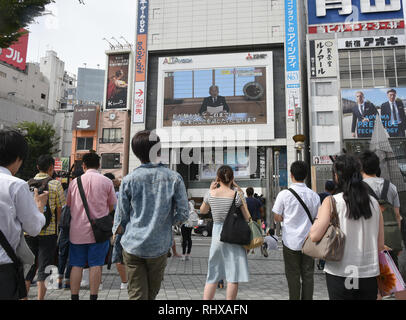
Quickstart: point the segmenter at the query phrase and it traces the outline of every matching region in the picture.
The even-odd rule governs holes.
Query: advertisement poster
[[[163,127],[180,126],[201,126],[239,124],[267,124],[266,67],[240,67],[236,66],[229,68],[194,69],[166,72],[164,80],[164,98]]]
[[[21,36],[17,42],[12,45],[8,48],[0,48],[0,60],[21,70],[26,70],[26,62],[28,42],[29,36],[28,32]],[[21,31],[26,31],[25,29]]]
[[[344,139],[367,138],[371,138],[377,120],[381,121],[384,127],[391,138],[405,137],[406,123],[405,111],[406,95],[406,88],[374,88],[370,89],[350,89],[342,90],[343,128],[343,133]]]
[[[106,109],[122,109],[127,107],[128,82],[129,60],[129,53],[124,54],[110,55],[108,59],[108,73],[106,105]]]

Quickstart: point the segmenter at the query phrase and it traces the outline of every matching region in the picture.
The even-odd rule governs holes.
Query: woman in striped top
[[[223,224],[231,206],[236,192],[235,202],[237,207],[242,207],[241,210],[247,222],[251,218],[245,202],[244,194],[241,189],[235,184],[233,171],[231,167],[224,165],[218,169],[216,180],[211,183],[210,189],[207,193],[200,209],[200,214],[207,214],[211,208],[214,223],[213,225],[212,238],[208,266],[208,271],[203,300],[212,300],[214,297],[218,281],[223,279],[227,279],[227,289],[226,296],[227,300],[235,300],[238,292],[238,283],[243,282],[248,282],[249,278],[248,266],[246,250],[242,246],[234,244],[226,243],[220,241],[220,236]]]

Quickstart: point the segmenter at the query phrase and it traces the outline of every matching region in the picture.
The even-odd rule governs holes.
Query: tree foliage
[[[0,48],[7,48],[17,41],[24,32],[20,29],[25,28],[30,24],[33,23],[35,18],[44,14],[45,12],[45,6],[55,1],[53,0],[0,0]]]
[[[45,154],[55,155],[59,151],[57,148],[60,138],[56,136],[56,132],[52,125],[48,123],[44,122],[42,124],[38,124],[34,122],[29,122],[25,121],[18,124],[17,129],[24,133],[28,143],[29,147],[29,152],[28,156],[23,165],[20,169],[17,175],[19,177],[22,179],[27,180],[33,177],[38,171],[36,167],[36,163],[39,156]]]

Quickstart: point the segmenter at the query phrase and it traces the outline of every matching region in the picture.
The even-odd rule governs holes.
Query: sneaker
[[[184,255],[182,255],[181,258],[182,261],[185,261],[186,260],[186,256]]]
[[[268,254],[267,249],[264,245],[262,246],[261,247],[261,253],[262,253],[264,257],[268,257]]]
[[[63,288],[64,289],[68,289],[66,290],[70,289],[70,283],[64,283]]]
[[[126,290],[128,286],[128,283],[121,283],[120,288],[120,290]]]

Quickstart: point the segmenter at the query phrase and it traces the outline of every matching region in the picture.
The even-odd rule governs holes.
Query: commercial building
[[[403,2],[399,0],[386,1],[380,0],[371,1],[355,0],[329,2],[325,0],[308,0],[307,5],[308,22],[307,39],[309,99],[309,117],[311,140],[311,154],[313,162],[313,186],[315,190],[323,190],[325,180],[331,179],[331,157],[340,153],[343,148],[350,152],[357,153],[369,148],[374,131],[383,126],[393,151],[393,157],[399,166],[398,175],[393,180],[406,201],[406,146],[404,117],[406,96],[406,47]],[[394,104],[390,101],[390,95]]]
[[[113,173],[117,179],[121,179],[128,173],[129,165],[130,139],[131,120],[130,111],[130,106],[132,98],[132,85],[134,76],[131,71],[133,68],[133,52],[131,47],[127,46],[126,48],[117,48],[113,50],[106,51],[106,71],[104,85],[104,92],[103,107],[100,118],[98,146],[97,152],[101,157],[101,172],[104,174],[108,172]]]
[[[38,64],[26,62],[26,57],[28,42],[28,33],[20,38],[18,42],[6,49],[0,49],[0,128],[10,128],[23,121],[33,121],[39,123],[45,122],[54,123],[54,113],[48,110],[49,94],[49,81],[41,71]]]
[[[292,162],[298,159],[306,160],[306,126],[304,121],[307,117],[305,100],[306,80],[304,1],[258,0],[253,1],[208,0],[200,1],[180,0],[174,1],[152,0],[138,2],[138,18],[135,57],[135,82],[131,136],[143,129],[157,130],[162,142],[162,161],[167,162],[183,176],[190,197],[202,197],[213,179],[220,163],[230,164],[234,169],[237,181],[243,187],[253,186],[256,193],[263,194],[271,202],[277,192],[289,183],[288,168]],[[210,102],[210,88],[213,84],[218,87],[219,101]],[[130,153],[130,171],[139,165],[136,158]]]

